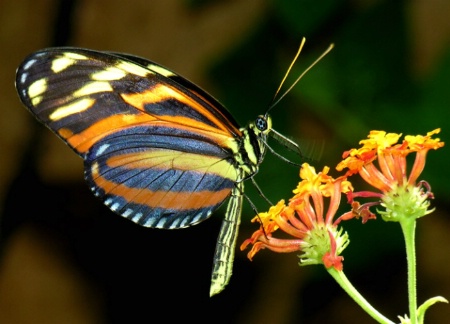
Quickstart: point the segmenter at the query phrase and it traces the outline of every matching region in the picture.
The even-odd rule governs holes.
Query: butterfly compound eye
[[[266,118],[263,116],[261,115],[257,117],[255,121],[255,125],[258,130],[262,132],[265,132],[268,128],[268,122]]]
[[[272,127],[272,124],[270,116],[266,115],[259,115],[256,119],[254,123],[255,127],[259,132],[267,135],[270,131]]]

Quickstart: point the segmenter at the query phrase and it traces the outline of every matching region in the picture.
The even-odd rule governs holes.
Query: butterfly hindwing
[[[217,147],[188,135],[170,134],[171,128],[157,127],[150,129],[143,127],[134,127],[106,137],[94,145],[85,160],[85,174],[89,184],[96,195],[104,198],[107,205],[116,212],[144,226],[166,228],[179,228],[197,223],[205,219],[226,199],[234,185],[236,178],[236,170],[230,162],[217,155]]]
[[[81,49],[56,48],[40,51],[27,58],[18,70],[16,84],[21,99],[31,112],[62,139],[85,160],[85,176],[92,190],[114,211],[144,226],[167,228],[179,228],[194,224],[208,217],[229,195],[238,177],[233,155],[238,149],[238,138],[242,135],[236,123],[229,114],[218,102],[187,80],[152,62],[129,55],[99,52]]]

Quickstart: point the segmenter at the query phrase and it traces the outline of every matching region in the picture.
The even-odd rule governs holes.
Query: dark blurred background
[[[212,258],[224,207],[203,223],[185,230],[167,231],[142,228],[112,213],[92,196],[83,180],[82,161],[54,135],[37,122],[21,105],[14,89],[15,69],[28,53],[47,46],[66,45],[132,53],[167,66],[201,86],[225,104],[243,126],[266,110],[302,38],[307,37],[306,45],[284,88],[332,43],[336,46],[271,112],[275,129],[299,141],[309,153],[324,143],[324,152],[315,161],[317,170],[328,164],[333,170],[343,151],[353,147],[373,129],[406,134],[424,134],[438,127],[442,127],[441,139],[448,143],[450,126],[450,2],[439,0],[394,1],[385,0],[359,1],[179,0],[151,1],[1,0],[0,5],[0,108],[0,222],[0,323],[141,323],[186,321],[191,320],[220,323],[373,323],[371,319],[357,307],[320,266],[298,268],[296,254],[279,255],[264,250],[251,262],[237,249],[232,281],[220,295],[208,298]],[[402,237],[398,224],[377,220],[364,225],[355,220],[344,224],[352,242],[344,253],[346,274],[374,306],[392,320],[407,312],[405,259]],[[449,149],[430,152],[422,178],[434,188],[436,212],[418,221],[418,304],[435,294],[450,298],[450,240]],[[298,180],[298,169],[285,165],[269,154],[255,179],[273,201],[289,197]],[[428,310],[427,323],[447,323],[450,313],[449,305],[439,304]],[[249,222],[254,213],[246,203],[238,245],[258,227]],[[268,209],[249,182],[245,191],[260,210]]]

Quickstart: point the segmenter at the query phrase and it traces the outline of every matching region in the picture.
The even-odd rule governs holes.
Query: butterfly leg
[[[226,212],[218,238],[215,252],[214,259],[210,291],[210,296],[220,293],[228,283],[231,277],[234,258],[236,241],[239,228],[243,198],[243,182],[238,182],[232,191],[228,203]]]

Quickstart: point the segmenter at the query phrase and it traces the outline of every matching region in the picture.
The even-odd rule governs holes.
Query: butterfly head
[[[257,138],[258,146],[260,149],[260,156],[258,164],[261,163],[263,158],[265,154],[265,150],[267,143],[266,139],[272,130],[272,121],[271,117],[267,114],[263,115],[258,115],[254,122],[249,125],[255,136]]]

